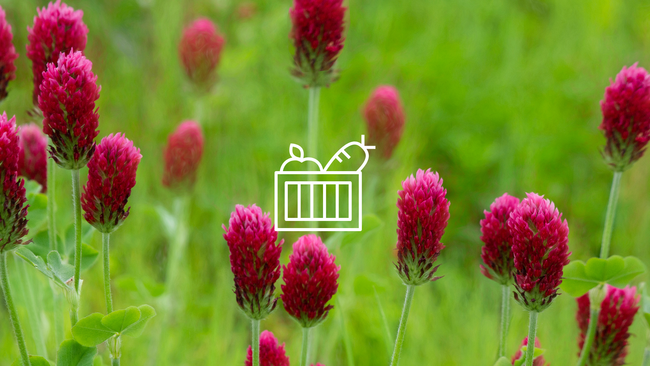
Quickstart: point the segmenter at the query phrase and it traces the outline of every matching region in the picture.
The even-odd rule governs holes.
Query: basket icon
[[[365,145],[363,134],[360,142],[350,142],[337,151],[324,168],[317,159],[304,156],[304,151],[298,144],[290,144],[290,158],[283,163],[279,171],[275,172],[275,209],[274,216],[276,231],[362,231],[362,170],[369,158],[369,150],[376,147]],[[336,162],[343,163],[343,158],[351,159],[351,155],[347,150],[360,148],[365,157],[362,163],[355,171],[339,170],[335,166]],[[292,163],[300,164],[304,163],[313,164],[315,168],[308,170],[299,169],[295,171],[287,170],[287,165]]]

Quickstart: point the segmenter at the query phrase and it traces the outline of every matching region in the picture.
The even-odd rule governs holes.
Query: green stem
[[[577,366],[582,366],[586,365],[588,359],[590,354],[595,336],[598,321],[599,313],[598,307],[594,309],[591,309],[589,323],[587,331],[586,336]]]
[[[529,311],[529,322],[528,343],[526,353],[525,366],[533,366],[535,343],[537,325],[538,313],[534,311]]]
[[[403,309],[398,330],[394,351],[392,357],[391,366],[397,366],[399,362],[400,355],[404,340],[407,322],[409,314],[414,293],[415,287],[414,285],[407,285],[407,290]]]
[[[307,155],[313,158],[317,158],[318,154],[318,113],[319,109],[320,87],[310,87],[309,90],[309,100],[308,123],[308,148]]]
[[[508,332],[510,313],[510,294],[509,285],[502,285],[502,295],[501,318],[501,330],[499,348],[499,357],[504,357],[506,353],[506,341]]]
[[[119,358],[116,358],[112,359],[112,366],[120,366],[120,360]]]
[[[607,209],[603,234],[601,247],[600,258],[604,259],[608,258],[612,235],[613,230],[613,226],[618,198],[620,189],[620,184],[622,173],[618,171],[614,173]]]
[[[252,319],[252,348],[253,366],[260,366],[260,349],[259,345],[260,341],[260,320]]]
[[[102,233],[103,264],[104,288],[105,299],[107,311],[107,315],[113,312],[113,301],[111,292],[110,279],[110,258],[109,253],[110,233]]]
[[[74,286],[78,299],[80,296],[80,278],[82,254],[81,235],[81,216],[80,193],[80,181],[79,170],[71,170],[72,180],[73,205],[74,211],[75,235],[75,258],[74,281]],[[77,306],[74,306],[71,312],[71,317],[72,325],[75,325],[78,320],[78,301],[76,301]]]
[[[302,342],[301,359],[300,366],[306,366],[308,365],[309,351],[309,344],[310,332],[311,328],[302,328]]]
[[[6,261],[7,259],[7,252],[0,253],[0,281],[12,325],[21,356],[22,366],[31,366],[25,340],[24,337],[12,296],[8,278],[7,265]]]

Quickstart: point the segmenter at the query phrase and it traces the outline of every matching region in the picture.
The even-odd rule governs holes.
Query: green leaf
[[[564,272],[560,288],[566,293],[574,297],[580,297],[599,284],[599,282],[592,279],[587,276],[584,262],[577,260],[571,262],[565,266],[563,272]]]
[[[646,267],[641,260],[635,257],[629,256],[624,259],[625,264],[623,270],[622,270],[608,278],[607,283],[615,287],[619,287],[620,288],[624,287],[637,276],[644,273],[646,271]]]
[[[41,185],[37,182],[33,180],[31,180],[25,179],[24,187],[26,192],[26,195],[28,199],[32,196],[39,194],[42,190],[42,189]]]
[[[73,266],[63,262],[60,255],[57,251],[51,251],[48,255],[48,266],[56,277],[62,282],[65,283],[74,277],[74,268]]]
[[[32,238],[32,242],[25,247],[30,250],[37,256],[44,258],[46,258],[50,250],[49,241],[49,236],[47,230],[43,230],[35,234]]]
[[[122,335],[127,335],[133,337],[137,337],[141,335],[146,326],[150,319],[157,315],[153,307],[145,304],[138,307],[141,314],[140,319],[136,322],[122,331]]]
[[[140,311],[137,307],[131,306],[126,309],[122,310],[117,310],[103,317],[101,321],[102,325],[116,333],[121,333],[140,319],[141,315]]]
[[[379,279],[370,277],[362,274],[356,277],[354,281],[354,290],[355,294],[363,296],[370,296],[374,295],[375,290],[380,293],[385,291],[385,287]]]
[[[89,245],[82,242],[82,257],[81,270],[84,271],[92,267],[98,259],[99,253],[96,249]]]
[[[32,366],[52,366],[52,365],[49,361],[42,357],[38,356],[29,356],[29,359]],[[18,359],[13,362],[11,366],[22,366],[22,362],[21,359]]]
[[[97,353],[97,347],[85,347],[74,340],[66,340],[61,345],[58,352],[56,366],[92,366],[94,357]]]
[[[116,333],[102,324],[103,314],[99,313],[94,313],[80,320],[76,325],[72,327],[72,332],[74,339],[82,345],[88,347],[92,347],[97,346],[116,334]]]
[[[588,260],[586,264],[581,261],[573,261],[564,267],[564,274],[562,282],[560,286],[562,290],[572,296],[577,297],[581,296],[600,284],[609,284],[615,287],[623,287],[636,277],[644,272],[646,267],[638,258],[632,257],[623,258],[619,256],[613,256],[607,259],[593,258]]]
[[[21,247],[15,251],[16,255],[17,255],[35,267],[39,271],[51,280],[57,285],[65,289],[73,289],[65,283],[73,276],[74,268],[70,265],[62,262],[59,254],[55,251],[53,251],[48,255],[54,263],[46,263],[40,256],[36,256],[33,252],[25,247]]]
[[[511,366],[511,362],[506,357],[502,357],[497,360],[497,362],[493,365],[496,366]]]

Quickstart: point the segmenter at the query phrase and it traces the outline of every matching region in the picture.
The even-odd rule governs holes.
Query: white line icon
[[[365,144],[365,136],[361,135],[361,142],[353,141],[343,146],[328,162],[324,168],[318,160],[310,157],[305,157],[302,147],[296,144],[290,144],[290,158],[283,163],[279,171],[275,171],[274,190],[275,199],[274,216],[276,231],[362,231],[362,170],[369,160],[369,150],[376,148]],[[343,156],[347,161],[353,157],[348,150],[354,146],[365,154],[363,161],[356,170],[340,170],[336,163],[344,163]],[[315,164],[317,169],[291,171],[287,170],[287,165],[295,162],[299,164]],[[320,223],[318,228],[310,227],[310,223]],[[334,166],[334,170],[328,170]]]

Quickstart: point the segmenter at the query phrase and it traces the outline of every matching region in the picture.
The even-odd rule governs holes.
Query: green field
[[[391,161],[380,166],[376,161],[364,171],[366,187],[377,186],[365,199],[364,213],[378,216],[381,225],[369,234],[344,238],[323,235],[341,267],[339,291],[328,319],[314,331],[312,361],[330,365],[388,365],[392,348],[382,324],[376,297],[366,283],[374,282],[394,340],[406,289],[394,271],[398,189],[403,178],[421,168],[439,171],[451,202],[451,217],[443,241],[446,246],[438,260],[443,279],[416,289],[400,365],[493,365],[497,351],[501,287],[480,275],[479,221],[492,200],[506,191],[520,197],[535,191],[554,201],[569,223],[571,259],[586,259],[598,253],[612,174],[598,153],[605,140],[597,128],[601,119],[599,103],[605,88],[625,64],[650,67],[650,4],[641,0],[438,0],[428,1],[348,0],[349,17],[345,46],[339,59],[340,80],[321,92],[320,159],[366,132],[360,109],[371,91],[380,84],[392,84],[400,91],[407,115],[406,129]],[[111,265],[115,308],[148,303],[160,310],[141,338],[124,340],[122,365],[243,365],[250,338],[250,322],[236,305],[223,226],[236,204],[258,204],[265,212],[273,209],[273,173],[288,156],[289,142],[306,143],[307,91],[291,79],[290,0],[255,0],[257,11],[249,20],[238,17],[239,0],[121,0],[93,1],[71,0],[66,3],[82,11],[90,32],[86,53],[102,87],[99,103],[101,136],[122,131],[140,147],[143,157],[130,201],[132,215],[112,237]],[[169,244],[155,209],[159,204],[171,210],[175,194],[162,186],[162,150],[168,135],[184,119],[199,119],[205,134],[204,157],[191,198],[189,242],[175,286],[166,290],[176,298],[176,310],[165,327],[159,299],[146,290],[164,282]],[[650,265],[649,157],[645,157],[624,174],[611,254],[635,255]],[[220,80],[210,95],[199,97],[192,89],[179,64],[177,46],[183,25],[199,16],[207,16],[218,24],[227,39],[219,68]],[[19,53],[17,79],[10,84],[9,96],[0,106],[20,124],[28,122],[32,88],[31,62],[25,57],[26,29],[44,0],[4,0],[2,5],[14,30],[14,42]],[[555,366],[575,364],[577,357],[576,300],[564,294],[540,316],[538,334],[548,361]],[[49,308],[34,327],[28,322],[25,283],[46,290],[47,280],[32,270],[21,272],[22,262],[10,260],[11,276],[30,350],[36,354],[35,328],[47,336],[46,347],[52,360],[55,347]],[[299,364],[301,329],[280,306],[261,326],[273,332],[286,347],[293,364]],[[84,273],[81,316],[104,310],[100,264]],[[69,172],[57,169],[57,229],[63,233],[73,221]],[[19,355],[11,334],[6,308],[0,306],[0,365],[9,365]],[[507,353],[512,355],[526,334],[528,315],[515,303]],[[640,365],[645,343],[645,326],[640,314],[632,328],[629,365]],[[284,234],[284,265],[298,234]],[[88,244],[101,248],[99,233]],[[49,299],[34,298],[34,302],[47,304]],[[108,360],[105,346],[99,352]],[[84,184],[87,168],[80,173]]]

